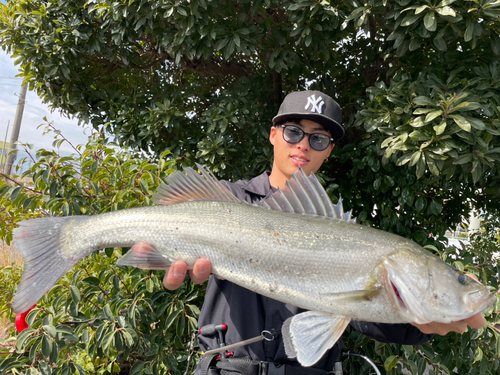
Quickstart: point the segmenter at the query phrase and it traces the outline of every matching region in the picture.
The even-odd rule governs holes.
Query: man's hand
[[[163,283],[165,287],[170,290],[175,290],[181,286],[187,273],[188,265],[182,261],[176,261],[171,266],[165,276]],[[199,258],[195,263],[190,273],[191,278],[194,283],[199,284],[207,281],[211,273],[211,262],[205,258]],[[133,246],[132,251],[145,252],[151,251],[151,247],[148,243],[141,242]]]
[[[187,271],[188,266],[185,262],[181,261],[175,261],[172,265],[166,274],[163,283],[165,287],[170,290],[175,290],[181,286],[185,278]],[[211,273],[211,263],[208,259],[204,258],[199,258],[195,263],[192,270],[190,272],[190,276],[192,280],[195,284],[200,284],[206,281],[209,277]]]
[[[436,334],[444,336],[450,332],[464,333],[468,325],[472,328],[479,329],[483,327],[486,323],[484,316],[480,313],[479,313],[467,319],[455,322],[447,323],[441,323],[433,322],[426,324],[422,324],[410,323],[426,334]]]

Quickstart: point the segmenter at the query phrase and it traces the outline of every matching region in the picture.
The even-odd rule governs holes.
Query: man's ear
[[[333,142],[330,146],[329,144],[329,148],[328,157],[330,156],[332,151],[334,150],[332,149],[336,146],[335,145]]]
[[[277,135],[277,127],[273,126],[271,128],[269,139],[271,144],[274,146],[275,142],[275,139]]]

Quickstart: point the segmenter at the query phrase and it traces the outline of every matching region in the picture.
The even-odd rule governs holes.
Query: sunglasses
[[[325,134],[321,133],[306,133],[300,128],[296,126],[292,125],[280,125],[283,129],[283,139],[287,142],[293,144],[299,143],[303,139],[305,135],[309,135],[309,143],[311,148],[317,151],[323,151],[327,149],[330,144],[334,142],[334,139]]]

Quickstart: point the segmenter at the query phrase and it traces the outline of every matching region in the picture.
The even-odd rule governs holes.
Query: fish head
[[[383,261],[382,283],[387,290],[392,301],[408,321],[423,324],[434,322],[448,323],[465,319],[485,309],[495,303],[496,297],[482,284],[467,276],[432,254],[416,245],[399,248],[387,256]]]

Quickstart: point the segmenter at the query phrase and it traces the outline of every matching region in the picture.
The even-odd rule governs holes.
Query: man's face
[[[283,138],[283,127],[271,127],[270,140],[274,147],[274,154],[273,173],[278,173],[284,176],[287,180],[291,178],[292,173],[298,170],[299,165],[307,175],[318,170],[324,161],[330,154],[334,146],[333,143],[329,145],[325,151],[317,151],[311,148],[307,134],[300,142],[293,144],[286,142]],[[307,133],[322,133],[330,136],[332,135],[319,124],[313,121],[302,119],[299,124],[293,123],[289,125],[294,125],[300,128]]]

